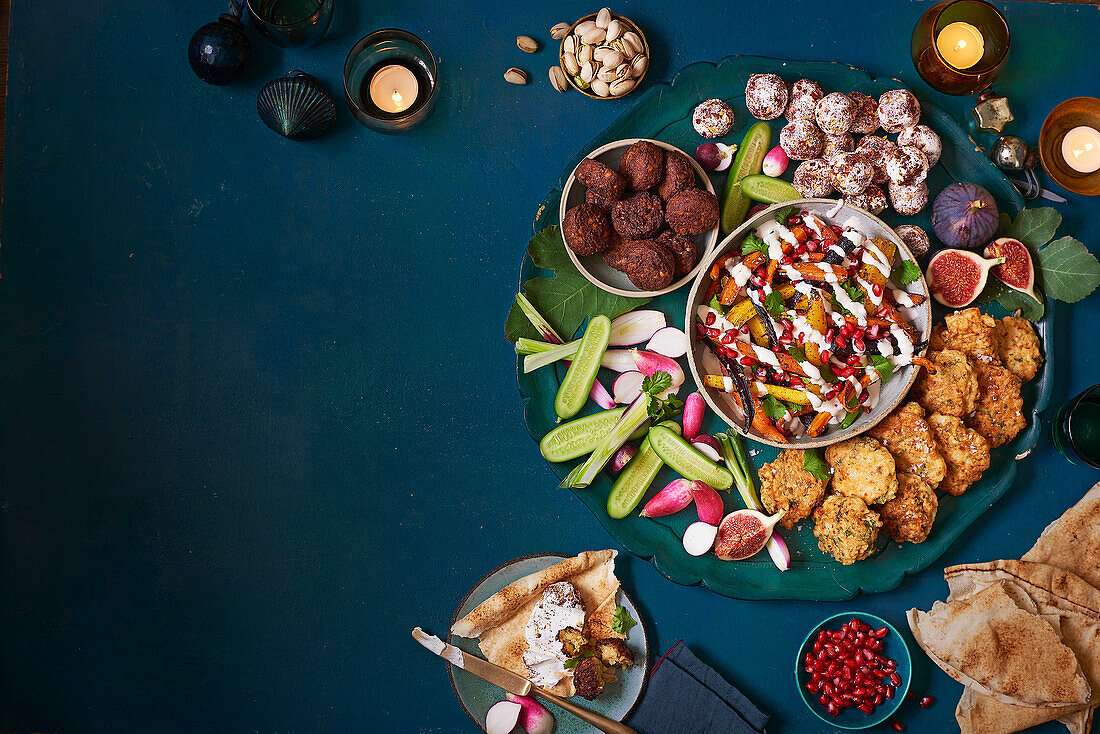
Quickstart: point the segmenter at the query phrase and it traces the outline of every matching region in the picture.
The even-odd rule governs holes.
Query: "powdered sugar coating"
[[[855,141],[852,135],[847,133],[839,135],[826,135],[824,141],[820,157],[828,160],[838,153],[843,152],[854,152],[855,148]]]
[[[874,168],[874,176],[873,181],[878,184],[885,183],[888,179],[885,169],[885,158],[897,145],[883,136],[867,135],[860,139],[856,147],[855,152],[859,153],[869,160]]]
[[[910,91],[903,89],[898,89],[885,92],[879,98],[878,116],[881,126],[889,133],[897,133],[918,123],[921,115],[921,108],[918,100]]]
[[[824,135],[812,122],[804,120],[796,120],[783,127],[780,133],[780,145],[791,160],[805,161],[817,157],[821,151],[824,143]]]
[[[850,129],[855,134],[869,134],[878,129],[880,123],[877,115],[878,103],[874,98],[859,92],[852,92],[847,94],[856,106],[856,117]]]
[[[797,168],[793,177],[793,184],[802,196],[809,198],[822,198],[832,193],[834,189],[832,178],[832,171],[830,166],[826,161],[819,159],[802,162]]]
[[[927,253],[930,248],[930,240],[926,231],[917,225],[907,224],[895,226],[894,230],[916,258],[922,257]]]
[[[885,157],[885,168],[887,175],[892,182],[900,184],[911,184],[923,181],[927,178],[929,167],[928,161],[924,153],[917,147],[906,145],[898,145]]]
[[[858,153],[852,152],[850,153],[839,153],[829,160],[835,188],[843,194],[856,194],[863,191],[872,184],[874,169],[870,162]]]
[[[692,118],[693,127],[699,135],[709,139],[717,138],[728,134],[734,123],[734,113],[731,107],[721,99],[713,98],[704,101],[695,107]]]
[[[926,182],[922,181],[915,184],[897,184],[891,181],[888,185],[889,198],[894,209],[897,213],[908,216],[916,215],[928,204],[929,192]]]
[[[762,120],[769,120],[779,118],[786,109],[789,96],[787,84],[778,76],[774,74],[753,74],[748,79],[745,90],[745,103],[752,116]]]
[[[808,95],[816,101],[821,99],[824,95],[823,89],[818,82],[804,78],[798,80],[791,85],[790,94],[793,96],[803,94]]]
[[[815,119],[820,129],[828,135],[838,135],[848,132],[855,118],[856,106],[848,96],[839,92],[833,92],[826,95],[819,101],[815,110]]]
[[[797,120],[803,120],[811,122],[815,122],[815,111],[818,100],[807,94],[792,94],[784,115],[789,122],[793,122]]]
[[[915,147],[921,150],[927,158],[929,167],[936,165],[942,154],[942,142],[938,134],[926,125],[920,124],[902,130],[898,135],[897,141],[898,145],[906,145]]]
[[[845,203],[864,209],[876,215],[880,214],[888,208],[888,203],[886,193],[878,185],[871,185],[859,193],[846,196]]]

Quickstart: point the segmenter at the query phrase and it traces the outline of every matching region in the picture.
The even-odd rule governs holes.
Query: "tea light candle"
[[[1079,126],[1070,130],[1063,139],[1061,149],[1063,158],[1068,166],[1079,173],[1089,174],[1100,170],[1100,131],[1087,126]]]
[[[936,48],[946,63],[956,69],[968,69],[976,65],[983,57],[985,48],[984,39],[979,30],[969,23],[959,21],[948,24],[936,37]]]
[[[400,113],[411,107],[416,100],[419,88],[419,82],[411,70],[400,64],[392,64],[383,67],[373,76],[369,84],[369,95],[374,104],[380,109],[388,113]]]

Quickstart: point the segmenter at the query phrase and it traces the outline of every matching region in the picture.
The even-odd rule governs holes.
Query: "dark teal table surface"
[[[221,89],[198,83],[185,62],[190,34],[220,11],[217,3],[138,2],[40,3],[16,0],[12,12],[0,285],[0,636],[0,731],[97,732],[423,732],[475,730],[452,695],[443,666],[408,637],[414,624],[442,633],[464,592],[489,569],[519,554],[604,548],[610,541],[593,516],[555,482],[522,424],[511,349],[501,335],[535,208],[577,150],[632,104],[555,94],[545,80],[553,51],[527,57],[513,47],[520,32],[547,42],[550,25],[597,9],[575,0],[546,7],[515,3],[362,3],[340,0],[329,38],[309,51],[275,49],[252,32],[256,62],[242,83]],[[838,604],[741,602],[670,583],[643,560],[622,555],[619,574],[642,608],[655,651],[682,639],[770,712],[777,732],[824,731],[796,699],[790,670],[797,644],[816,620],[851,607],[892,620],[947,594],[939,568],[957,562],[1015,557],[1099,476],[1066,463],[1043,438],[1010,490],[932,568],[885,594]],[[878,75],[896,75],[964,120],[973,100],[947,98],[922,86],[908,58],[909,31],[927,4],[901,1],[667,3],[641,0],[614,7],[645,27],[654,52],[649,85],[689,63],[738,53],[844,61]],[[433,118],[413,133],[387,138],[360,127],[342,108],[335,134],[307,145],[284,141],[261,126],[254,99],[263,82],[294,67],[308,70],[337,92],[345,53],[367,31],[392,25],[421,34],[441,58],[442,97]],[[1065,98],[1100,93],[1091,63],[1100,34],[1100,10],[1090,6],[1008,3],[1013,49],[998,90],[1010,97],[1017,118],[1011,130],[1034,141],[1046,112]],[[1097,379],[1096,338],[1100,301],[1095,297],[1058,313],[1055,406]],[[910,731],[949,731],[960,686],[923,663],[913,688],[939,699],[932,709],[903,708]],[[1100,200],[1069,195],[1063,230],[1100,249]],[[514,88],[500,76],[512,64],[528,69],[535,83]]]

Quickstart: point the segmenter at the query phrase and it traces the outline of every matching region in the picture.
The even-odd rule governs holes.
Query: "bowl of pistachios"
[[[557,78],[556,70],[551,69],[551,78],[556,87],[562,81],[588,97],[599,99],[617,99],[625,96],[639,86],[648,69],[650,52],[645,35],[633,21],[613,13],[606,7],[596,13],[585,16],[568,26],[562,22],[553,28],[552,35],[560,39],[559,64],[564,79]]]

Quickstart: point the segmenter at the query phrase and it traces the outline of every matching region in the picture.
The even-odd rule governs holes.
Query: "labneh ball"
[[[840,153],[830,159],[829,164],[832,170],[833,184],[837,190],[846,195],[859,193],[871,185],[874,172],[873,167],[861,154],[853,153]]]
[[[818,127],[828,135],[839,135],[849,131],[855,119],[856,106],[848,96],[839,92],[833,92],[826,95],[818,102],[815,112],[815,117]]]
[[[871,185],[859,193],[846,196],[844,201],[848,204],[867,210],[873,214],[877,215],[885,211],[888,206],[887,196],[880,186],[875,185]]]
[[[930,248],[930,242],[928,234],[920,226],[909,224],[902,224],[893,229],[916,258],[922,257],[927,253]]]
[[[808,95],[816,101],[821,99],[824,95],[823,89],[818,82],[804,78],[796,81],[791,85],[790,94],[793,95],[803,94]]]
[[[855,142],[853,136],[847,133],[839,135],[826,135],[824,139],[824,144],[821,151],[820,157],[826,160],[830,159],[838,153],[845,152],[853,152],[855,149]]]
[[[574,172],[576,179],[590,189],[594,189],[604,196],[613,199],[621,198],[626,188],[626,182],[620,174],[597,160],[586,158],[578,164]]]
[[[898,133],[908,127],[914,126],[919,122],[921,111],[919,101],[910,91],[903,89],[898,89],[885,92],[879,98],[878,116],[881,126],[889,133]]]
[[[664,214],[661,201],[656,195],[646,192],[639,192],[617,202],[611,210],[611,220],[615,231],[626,239],[639,239],[648,237],[657,233],[663,223]]]
[[[885,168],[887,175],[892,182],[899,184],[912,184],[926,179],[928,174],[929,166],[926,156],[920,149],[913,146],[899,145],[885,157]]]
[[[813,159],[818,156],[824,143],[824,135],[812,122],[804,120],[796,120],[783,127],[780,133],[780,145],[790,159],[802,161]]]
[[[927,184],[923,181],[911,185],[905,184],[897,184],[891,181],[888,186],[889,198],[894,209],[897,213],[907,216],[911,216],[917,214],[927,205],[929,196]]]
[[[668,152],[665,158],[663,177],[657,189],[657,193],[662,200],[666,201],[678,192],[694,186],[696,182],[696,175],[695,170],[685,156],[677,152]]]
[[[622,155],[619,166],[619,171],[626,181],[629,188],[636,191],[646,190],[655,187],[661,180],[664,173],[664,150],[656,145],[648,141],[640,140],[631,145]]]
[[[855,119],[850,129],[851,133],[862,134],[869,134],[877,130],[880,124],[877,113],[878,103],[875,99],[859,92],[851,92],[848,96],[856,106],[856,112]]]
[[[942,142],[939,136],[927,126],[919,124],[902,130],[898,135],[897,140],[898,145],[912,146],[920,149],[926,156],[929,167],[936,165],[942,153]]]
[[[787,84],[778,76],[774,74],[754,74],[749,77],[745,90],[745,104],[751,114],[759,120],[771,120],[780,117],[786,109],[789,96]]]
[[[645,292],[659,290],[667,286],[673,281],[675,272],[675,260],[668,248],[650,240],[633,244],[626,255],[623,271],[634,285]]]
[[[598,254],[609,247],[612,233],[610,221],[606,212],[591,204],[583,203],[568,209],[562,224],[562,231],[565,242],[577,255],[586,256]]]
[[[897,146],[893,142],[884,137],[867,135],[861,138],[854,151],[864,156],[872,165],[874,169],[874,182],[879,184],[884,183],[888,180],[885,169],[885,157]]]
[[[698,134],[709,139],[717,138],[728,134],[734,123],[734,113],[730,106],[720,99],[712,98],[701,103],[695,107],[692,118],[693,127]]]
[[[693,269],[697,261],[697,254],[694,240],[690,237],[678,234],[670,230],[665,230],[657,238],[658,243],[667,247],[674,257],[675,263],[675,277],[682,277]]]
[[[673,196],[667,203],[665,215],[669,225],[677,234],[692,236],[708,231],[717,225],[719,217],[719,204],[714,194],[701,189],[688,189]]]
[[[804,198],[823,198],[832,193],[834,189],[830,164],[823,160],[817,159],[803,162],[797,167],[793,177],[793,185]]]
[[[825,94],[817,82],[805,79],[800,79],[793,84],[790,91],[789,99],[785,114],[786,119],[790,122],[797,120],[807,120],[813,122],[817,103]]]

